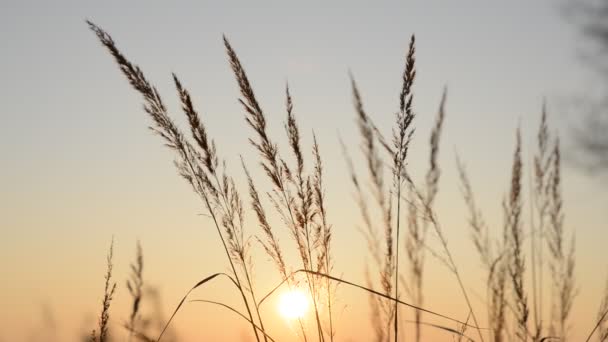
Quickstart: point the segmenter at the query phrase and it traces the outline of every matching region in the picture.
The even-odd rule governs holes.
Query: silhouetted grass
[[[174,123],[158,91],[145,77],[142,71],[122,54],[109,34],[88,20],[90,28],[110,53],[129,82],[143,96],[145,112],[152,118],[152,129],[176,155],[175,164],[179,173],[199,196],[212,219],[230,266],[230,273],[218,273],[205,277],[187,292],[175,309],[155,341],[160,341],[172,320],[186,302],[191,292],[221,276],[228,278],[243,301],[246,313],[224,303],[206,299],[193,301],[229,310],[249,323],[256,341],[277,341],[266,328],[260,306],[281,286],[293,287],[295,274],[303,275],[313,303],[314,327],[308,327],[299,319],[299,337],[306,342],[315,336],[318,341],[334,341],[339,334],[332,307],[336,297],[336,286],[340,284],[361,290],[361,296],[368,296],[371,310],[370,322],[376,342],[403,341],[402,323],[412,324],[416,342],[423,340],[422,326],[449,332],[458,340],[475,341],[467,331],[474,330],[479,341],[528,341],[567,340],[570,312],[577,291],[574,276],[574,234],[565,228],[562,203],[559,141],[549,134],[546,110],[542,112],[530,185],[530,220],[529,231],[522,216],[524,164],[522,160],[521,133],[517,130],[508,194],[503,202],[504,220],[501,236],[493,237],[474,198],[473,188],[463,163],[456,159],[473,246],[478,253],[486,276],[486,326],[481,325],[449,245],[434,205],[439,189],[441,170],[438,159],[446,112],[447,90],[443,92],[429,142],[429,167],[422,182],[413,179],[408,170],[408,151],[414,135],[414,80],[416,76],[415,39],[412,35],[406,54],[397,112],[390,142],[377,127],[364,108],[362,95],[352,75],[351,82],[355,114],[360,135],[366,180],[362,180],[347,148],[342,146],[362,223],[361,232],[366,241],[373,265],[365,264],[366,287],[333,275],[333,243],[333,227],[325,200],[321,149],[314,134],[312,147],[303,146],[290,87],[285,87],[285,129],[289,145],[281,150],[269,132],[266,116],[236,51],[224,35],[223,40],[230,67],[235,77],[246,122],[253,131],[249,140],[259,158],[259,164],[270,182],[270,189],[259,190],[246,165],[241,159],[248,186],[249,205],[245,205],[235,182],[222,161],[189,92],[177,76],[172,75],[182,110],[186,116],[190,138]],[[424,307],[424,270],[427,252],[453,275],[467,305],[467,320],[459,320]],[[127,284],[133,303],[129,321],[123,325],[129,332],[129,339],[152,340],[137,324],[143,292],[143,255],[138,244],[136,260],[131,266],[131,277]],[[251,262],[250,237],[255,238],[272,260],[282,281],[265,295],[258,292]],[[110,304],[115,290],[112,280],[111,246],[98,337],[94,330],[91,340],[102,342],[107,340]],[[286,229],[296,246],[301,265],[295,267],[286,263],[282,245],[277,237],[277,229]],[[551,276],[550,315],[544,315],[543,277],[547,265]],[[608,301],[605,297],[598,316],[598,322],[591,334],[598,330],[601,340],[608,337],[605,321]],[[244,219],[248,207],[257,219],[261,235],[253,234]],[[456,327],[424,322],[423,314],[447,321]],[[272,225],[264,201],[268,203],[283,224]],[[441,250],[433,250],[426,244],[430,233],[440,241]],[[404,320],[399,313],[404,306],[414,311],[414,320]],[[408,272],[401,272],[400,248],[405,248]],[[531,254],[527,257],[523,249],[529,236]],[[529,264],[531,268],[531,285],[525,282]],[[291,154],[294,162],[289,162],[283,153]],[[408,299],[403,301],[401,289],[405,289]],[[312,160],[306,157],[310,148]]]

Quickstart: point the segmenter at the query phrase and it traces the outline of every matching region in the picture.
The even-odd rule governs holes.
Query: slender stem
[[[241,256],[241,260],[243,271],[244,271],[254,304],[260,325],[260,326],[264,332],[264,328],[265,329],[262,318],[259,312],[258,306],[257,305],[254,291],[250,276],[244,259]],[[222,190],[220,191],[221,197],[224,203],[225,211],[228,211],[229,206],[228,199]],[[221,184],[217,175],[217,173],[213,172],[214,178],[219,189],[222,189]],[[268,338],[265,334],[263,335],[265,342],[268,342]]]
[[[308,280],[309,288],[311,292],[311,295],[315,312],[315,316],[316,318],[319,337],[320,340],[324,341],[324,335],[321,327],[320,320],[318,313],[318,307],[316,299],[316,295],[317,293],[315,287],[315,283],[310,276],[307,276]],[[310,236],[308,223],[306,221],[304,229],[306,235],[307,251],[309,258],[308,266],[311,271],[314,271],[313,267],[311,246],[310,243]]]
[[[399,273],[399,252],[400,222],[401,190],[401,179],[400,174],[402,173],[398,171],[397,176],[397,198],[396,237],[396,249],[395,264],[396,262],[395,271],[395,298],[394,309],[395,313],[394,320],[394,341],[397,342],[398,340],[398,304],[397,300],[399,299],[398,287]]]
[[[419,191],[416,190],[417,195],[422,201],[425,205],[425,209],[432,224],[439,238],[445,252],[452,267],[452,271],[456,277],[466,302],[470,311],[475,324],[475,326],[479,327],[478,321],[475,314],[463,283],[456,265],[450,252],[445,238],[438,223],[435,218],[432,209],[424,201],[422,196]],[[482,342],[484,341],[481,331],[478,327],[477,330],[481,341]]]
[[[258,332],[255,326],[253,316],[250,309],[247,299],[244,292],[233,261],[230,255],[227,245],[223,236],[216,216],[211,206],[207,195],[204,190],[204,185],[200,181],[199,177],[194,177],[197,181],[198,186],[201,190],[200,193],[202,196],[206,206],[212,218],[228,259],[232,270],[234,274],[236,282],[242,297],[248,314],[250,318],[251,324],[255,334],[257,342],[261,342],[258,333]],[[189,159],[185,158],[190,169],[192,173],[196,175],[195,169]]]
[[[259,311],[259,305],[258,307],[253,287],[248,270],[244,266],[246,278],[248,285],[251,291],[251,294],[254,305],[254,307],[256,311],[260,325],[262,331],[265,331],[265,329],[263,321]],[[264,341],[268,342],[268,337],[265,333],[264,336]]]
[[[333,342],[333,337],[334,333],[333,328],[332,311],[331,300],[331,291],[329,279],[326,279],[327,293],[328,309],[330,328],[330,341]],[[329,248],[326,252],[325,260],[326,262],[326,272],[330,273],[329,266]]]

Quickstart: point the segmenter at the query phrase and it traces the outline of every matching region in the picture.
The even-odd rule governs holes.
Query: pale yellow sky
[[[569,97],[585,88],[586,75],[576,55],[577,29],[563,18],[559,5],[550,0],[495,2],[478,1],[434,2],[423,1],[351,2],[250,3],[164,2],[148,1],[91,3],[63,1],[6,1],[0,4],[1,77],[0,174],[0,268],[3,273],[0,289],[0,341],[26,341],[45,325],[43,307],[48,307],[56,321],[58,340],[70,341],[95,326],[102,294],[106,251],[113,235],[115,240],[115,278],[120,286],[111,310],[116,327],[128,316],[130,302],[124,283],[138,238],[145,249],[145,280],[161,289],[166,316],[195,281],[229,268],[215,232],[198,201],[174,170],[171,153],[145,127],[150,123],[141,109],[141,101],[83,22],[87,17],[109,31],[127,56],[140,65],[159,90],[179,123],[183,122],[169,74],[175,71],[189,88],[222,155],[245,195],[246,189],[238,157],[242,154],[257,180],[262,176],[253,148],[246,142],[251,133],[237,102],[238,92],[221,44],[222,33],[227,34],[239,54],[268,117],[270,132],[281,145],[285,143],[283,85],[289,80],[306,147],[312,142],[310,131],[315,129],[325,163],[329,217],[334,226],[335,274],[363,284],[363,266],[367,259],[365,242],[355,228],[360,223],[337,138],[339,134],[356,155],[359,143],[349,85],[348,70],[357,77],[367,109],[382,129],[389,129],[396,111],[404,54],[411,33],[417,34],[418,77],[415,85],[416,133],[409,163],[420,180],[427,165],[427,140],[444,84],[449,87],[447,115],[440,158],[442,172],[437,210],[454,255],[471,294],[484,294],[483,275],[470,240],[454,162],[455,150],[466,163],[481,206],[490,225],[498,231],[502,221],[501,197],[507,192],[515,127],[522,126],[525,172],[529,171],[533,141],[543,99],[547,99],[551,126],[568,146],[569,112],[563,108]],[[591,327],[608,270],[605,256],[608,192],[603,183],[566,164],[563,177],[567,228],[576,230],[578,298],[573,310],[573,340],[579,340]],[[239,340],[250,328],[229,312],[202,304],[188,304],[174,322],[184,340]],[[464,319],[467,311],[454,278],[439,263],[428,257],[425,307]],[[356,290],[339,287],[338,340],[365,341],[369,333],[367,297]],[[281,278],[257,248],[254,257],[260,292],[273,286]],[[221,281],[195,293],[194,297],[241,304]],[[275,336],[289,340],[290,329],[277,314],[276,303],[270,301],[265,309]],[[294,267],[298,264],[289,235],[281,229],[280,238]],[[452,340],[445,332],[428,332],[431,340]],[[247,215],[251,234],[259,233],[252,214]],[[268,189],[266,181],[257,181],[262,189]],[[475,295],[474,303],[481,308],[481,300]]]

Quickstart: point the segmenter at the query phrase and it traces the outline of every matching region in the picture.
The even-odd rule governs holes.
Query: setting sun
[[[309,305],[307,296],[303,292],[299,290],[290,290],[282,295],[279,302],[279,311],[283,317],[289,319],[302,318],[306,313]]]

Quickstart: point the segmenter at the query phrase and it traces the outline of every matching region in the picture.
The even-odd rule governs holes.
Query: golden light
[[[309,303],[308,299],[304,292],[295,289],[286,292],[281,295],[279,302],[279,311],[282,316],[288,319],[292,319],[301,318],[305,315],[308,309]]]

